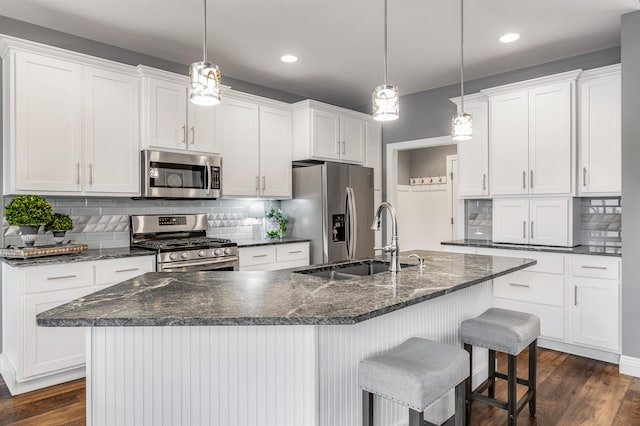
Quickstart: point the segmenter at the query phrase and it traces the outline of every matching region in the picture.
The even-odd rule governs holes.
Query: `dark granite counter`
[[[40,257],[31,259],[0,258],[5,263],[14,267],[24,267],[44,265],[49,265],[100,260],[155,255],[155,251],[136,248],[123,247],[119,248],[99,249],[92,249],[79,253],[74,253],[61,255]]]
[[[281,240],[279,239],[243,239],[233,240],[238,244],[238,248],[270,245],[285,244],[305,242],[310,242],[309,239],[296,238],[290,237],[286,237]]]
[[[542,246],[532,245],[523,245],[503,243],[496,243],[490,240],[464,239],[440,242],[442,245],[463,246],[481,248],[506,249],[515,250],[558,253],[608,256],[621,257],[622,247],[617,247],[593,246],[583,245],[571,248],[563,247]]]
[[[425,251],[410,251],[402,254],[416,253],[426,258],[427,269],[421,274],[417,266],[405,267],[397,274],[387,272],[340,281],[294,273],[296,269],[272,272],[234,272],[148,273],[39,314],[36,321],[43,326],[174,326],[225,325],[284,325],[353,324],[431,299],[534,265],[536,260]],[[403,256],[401,261],[415,264],[414,259]]]

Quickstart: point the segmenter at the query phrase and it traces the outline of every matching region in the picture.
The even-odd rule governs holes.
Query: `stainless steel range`
[[[237,244],[227,239],[210,238],[205,235],[208,227],[207,214],[177,214],[173,215],[141,215],[131,216],[130,222],[131,238],[131,246],[157,250],[157,271],[172,272],[185,272],[223,270],[231,271],[238,270],[238,251]]]

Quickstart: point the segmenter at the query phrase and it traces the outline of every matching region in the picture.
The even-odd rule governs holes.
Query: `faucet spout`
[[[381,250],[387,253],[391,253],[391,257],[390,272],[400,272],[399,252],[397,228],[397,216],[395,208],[388,202],[384,201],[378,206],[371,229],[380,231],[382,214],[386,210],[388,211],[391,217],[391,230],[392,236],[390,244],[381,248],[373,248],[376,250]]]

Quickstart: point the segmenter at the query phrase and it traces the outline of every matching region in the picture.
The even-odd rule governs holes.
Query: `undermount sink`
[[[294,271],[297,273],[335,280],[346,280],[364,276],[369,276],[388,271],[391,263],[378,260],[359,260],[351,262],[344,262],[303,270]],[[401,267],[413,266],[409,264],[402,264]]]

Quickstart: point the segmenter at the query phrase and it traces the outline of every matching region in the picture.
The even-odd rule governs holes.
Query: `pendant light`
[[[464,66],[464,47],[463,49],[464,41],[464,0],[461,0],[460,37],[460,68],[461,90],[461,95],[460,112],[453,117],[452,124],[452,139],[457,141],[470,140],[473,134],[472,121],[472,115],[464,111],[464,76],[463,72]]]
[[[387,28],[387,0],[384,0],[384,84],[376,87],[372,93],[373,119],[379,121],[390,121],[399,118],[399,93],[398,86],[387,85],[387,47],[388,43]]]
[[[190,101],[197,105],[210,106],[216,105],[220,103],[220,81],[221,73],[217,65],[207,62],[206,27],[207,20],[206,15],[206,0],[203,0],[203,60],[201,61],[192,63],[189,69],[190,84],[189,89],[189,97]]]

